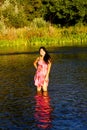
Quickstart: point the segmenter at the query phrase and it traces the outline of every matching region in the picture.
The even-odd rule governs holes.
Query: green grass
[[[83,25],[79,27],[80,26],[76,26],[67,28],[59,28],[54,26],[46,25],[48,26],[40,27],[41,28],[30,26],[31,27],[19,28],[20,29],[10,28],[12,29],[8,28],[6,29],[6,33],[2,31],[1,33],[0,31],[0,53],[9,52],[18,52],[30,51],[32,50],[28,48],[34,47],[35,48],[36,48],[40,46],[53,47],[53,46],[56,47],[73,46],[81,46],[79,47],[87,46],[87,26],[83,26]]]

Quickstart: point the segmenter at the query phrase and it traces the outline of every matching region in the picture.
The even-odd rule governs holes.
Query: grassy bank
[[[87,46],[87,26],[82,26],[84,25],[71,27],[65,28],[59,28],[54,26],[48,25],[47,26],[41,27],[33,26],[16,29],[14,28],[6,28],[2,30],[1,29],[0,36],[0,52],[9,51],[15,52],[16,51],[29,51],[27,50],[31,47],[37,47],[42,45],[47,47],[51,47],[53,46],[57,47],[70,46]]]

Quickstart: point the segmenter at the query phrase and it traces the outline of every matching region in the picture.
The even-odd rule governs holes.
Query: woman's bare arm
[[[48,79],[50,73],[51,65],[52,65],[51,61],[49,61],[48,66],[48,70],[46,75],[46,79]]]
[[[37,70],[38,65],[37,65],[39,58],[40,57],[36,58],[36,59],[33,64],[34,64],[34,66]]]

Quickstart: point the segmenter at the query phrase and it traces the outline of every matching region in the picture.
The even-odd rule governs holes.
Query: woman
[[[47,91],[49,80],[49,76],[51,65],[51,58],[46,49],[44,48],[46,47],[40,47],[39,52],[40,56],[36,58],[36,60],[34,62],[34,66],[36,69],[36,73],[34,77],[35,85],[36,87],[37,85],[37,91],[41,91],[42,88],[43,91]]]

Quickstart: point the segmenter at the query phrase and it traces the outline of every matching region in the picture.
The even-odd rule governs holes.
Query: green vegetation
[[[10,50],[7,48],[10,48],[13,52],[13,48],[18,48],[16,49],[21,51],[25,48],[25,52],[28,47],[33,46],[38,46],[42,45],[49,46],[59,46],[57,47],[66,46],[87,46],[87,0],[38,0],[32,0],[34,1],[28,0],[1,0],[0,3],[0,51],[5,50],[3,49]]]
[[[8,27],[13,27],[17,28],[21,27],[28,26],[33,19],[36,18],[42,17],[44,20],[48,21],[52,24],[55,24],[60,27],[65,26],[67,27],[68,26],[76,25],[78,23],[82,23],[86,25],[87,23],[87,0],[31,0],[1,0],[0,5],[0,11],[1,21]]]
[[[44,16],[46,20],[50,21],[50,22],[58,25],[59,26],[69,26],[74,25],[78,23],[80,23],[87,24],[87,0],[42,0],[43,2],[43,6],[45,11]]]
[[[33,45],[38,46],[42,45],[51,46],[85,46],[87,41],[87,34],[86,36],[87,31],[87,27],[82,25],[80,26],[76,26],[59,28],[55,26],[50,25],[50,24],[45,22],[45,21],[40,18],[39,19],[35,20],[37,19],[33,20],[33,21],[29,27],[19,28],[18,29],[12,28],[5,29],[5,32],[2,32],[0,35],[1,42],[0,43],[0,47],[7,46],[31,46]]]

